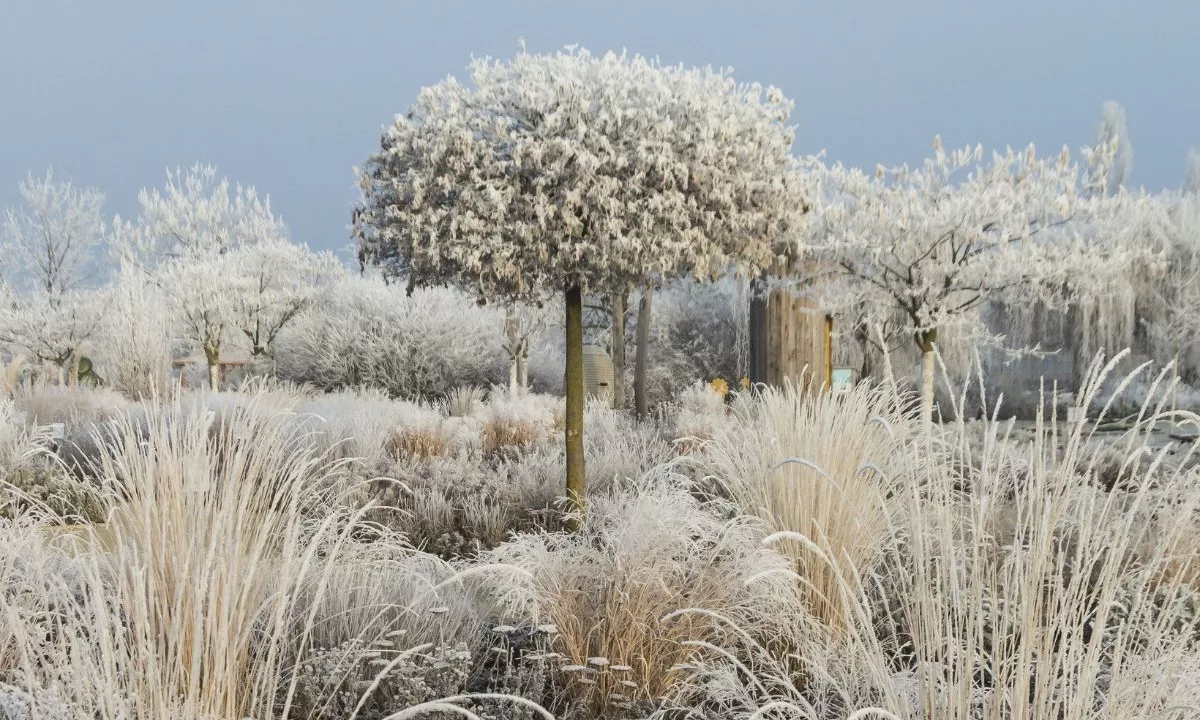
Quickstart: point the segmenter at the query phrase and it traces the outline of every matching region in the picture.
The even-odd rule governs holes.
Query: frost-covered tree
[[[1195,196],[1200,196],[1200,152],[1193,148],[1189,150],[1186,168],[1185,181],[1183,187],[1184,194]]]
[[[1100,123],[1098,128],[1095,147],[1115,146],[1115,154],[1108,168],[1104,168],[1108,178],[1099,186],[1108,194],[1113,194],[1128,181],[1133,165],[1133,147],[1129,137],[1125,110],[1117,101],[1107,101],[1102,106]]]
[[[1163,199],[1163,204],[1168,205],[1166,231],[1163,241],[1164,260],[1162,273],[1147,287],[1150,291],[1142,320],[1146,327],[1152,350],[1162,360],[1171,359],[1178,365],[1182,364],[1200,341],[1200,195],[1185,193],[1181,195]]]
[[[92,280],[107,238],[105,221],[102,212],[104,195],[96,189],[75,187],[71,182],[55,181],[52,170],[48,170],[43,178],[34,178],[31,173],[18,187],[23,206],[4,211],[0,248],[4,261],[0,268],[9,284],[17,288],[34,288],[50,297],[79,289]]]
[[[982,329],[979,312],[985,303],[1004,294],[1022,293],[1028,303],[1061,292],[1067,280],[1068,258],[1078,257],[1062,226],[1076,214],[1079,169],[1065,149],[1058,158],[1041,158],[1033,150],[998,152],[984,165],[982,147],[945,151],[937,139],[934,156],[916,168],[877,169],[873,176],[838,164],[818,171],[823,201],[817,220],[817,245],[823,248],[827,267],[838,267],[847,282],[835,286],[843,291],[829,299],[857,307],[869,331],[899,317],[922,354],[922,417],[931,421],[936,348],[941,333],[948,330],[961,336],[977,335]],[[1100,263],[1106,255],[1097,252],[1091,258]]]
[[[228,349],[234,331],[236,278],[232,277],[232,268],[228,257],[221,255],[172,259],[157,268],[154,274],[155,281],[168,301],[179,338],[202,351],[208,367],[210,388],[215,391],[219,389],[221,377],[220,364],[224,351]]]
[[[327,252],[316,253],[281,238],[268,238],[259,243],[238,246],[227,253],[223,264],[227,268],[231,297],[231,322],[248,342],[252,356],[268,355],[279,332],[300,313],[316,301],[344,276],[344,269],[334,256]]]
[[[106,289],[78,290],[52,296],[43,293],[15,294],[0,283],[0,342],[16,346],[40,362],[52,365],[59,382],[74,382],[75,361],[81,356],[81,348],[97,334],[106,304]]]
[[[792,130],[786,125],[791,107],[778,90],[737,84],[726,71],[668,66],[637,56],[609,54],[597,58],[580,49],[548,55],[520,54],[508,62],[482,58],[471,63],[469,85],[450,78],[421,91],[408,113],[396,117],[360,175],[363,197],[356,213],[363,258],[397,273],[407,271],[410,286],[457,282],[483,299],[536,299],[557,292],[565,296],[567,363],[567,496],[576,508],[583,508],[582,294],[609,295],[680,273],[708,279],[733,270],[756,271],[772,263],[774,244],[783,241],[798,207],[790,177]]]
[[[29,177],[18,186],[23,205],[5,210],[0,235],[0,286],[7,285],[0,308],[0,340],[16,345],[39,360],[56,365],[59,376],[78,359],[80,346],[94,334],[101,315],[101,296],[92,288],[109,238],[102,214],[104,195],[98,191],[55,180],[51,170],[42,178]]]
[[[186,171],[167,171],[167,182],[163,188],[144,189],[139,193],[140,215],[137,225],[128,236],[130,249],[146,264],[150,265],[186,256],[204,256],[223,253],[237,246],[253,245],[287,237],[283,221],[272,213],[269,198],[259,198],[254,186],[231,185],[227,178],[218,178],[216,167],[197,163]]]
[[[186,341],[199,347],[205,355],[213,388],[219,387],[221,354],[235,332],[247,338],[253,349],[264,350],[281,328],[311,297],[314,289],[290,284],[324,276],[327,258],[313,259],[306,249],[289,250],[284,222],[272,213],[268,198],[260,199],[253,186],[232,185],[211,166],[197,164],[185,171],[167,171],[167,184],[161,189],[144,189],[139,195],[141,211],[136,223],[120,225],[126,255],[152,274],[177,316],[177,325]]]

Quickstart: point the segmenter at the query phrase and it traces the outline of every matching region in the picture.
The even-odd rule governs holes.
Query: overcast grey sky
[[[795,100],[799,150],[827,150],[831,158],[865,166],[920,160],[937,132],[951,145],[981,142],[987,147],[1034,142],[1047,151],[1067,145],[1074,151],[1092,139],[1103,101],[1114,98],[1126,107],[1135,154],[1132,181],[1156,190],[1181,184],[1187,147],[1200,145],[1200,0],[832,0],[784,3],[709,0],[569,2],[491,0],[487,2],[259,0],[0,0],[0,208],[16,201],[15,187],[29,169],[39,174],[52,164],[58,175],[105,191],[110,213],[135,216],[137,189],[162,183],[165,167],[209,161],[228,177],[268,193],[296,240],[331,250],[343,246],[354,192],[352,169],[375,148],[382,125],[407,108],[419,87],[453,74],[461,76],[471,55],[510,56],[522,35],[530,51],[549,51],[573,42],[596,52],[624,48],[671,62],[733,66],[736,79],[777,85]]]

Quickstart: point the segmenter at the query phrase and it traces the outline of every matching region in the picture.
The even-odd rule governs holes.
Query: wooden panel
[[[815,303],[781,288],[771,290],[766,305],[765,329],[766,333],[766,383],[780,387],[788,380],[804,390],[826,386],[831,352],[827,345],[830,340],[826,324],[826,316]]]

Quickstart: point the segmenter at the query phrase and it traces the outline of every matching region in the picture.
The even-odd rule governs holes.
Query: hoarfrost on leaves
[[[362,256],[419,286],[454,281],[468,285],[484,298],[536,299],[579,284],[585,293],[606,293],[681,272],[708,279],[734,270],[757,271],[771,265],[775,253],[786,250],[803,204],[790,155],[792,132],[787,123],[791,105],[776,89],[736,84],[727,71],[665,66],[638,56],[607,54],[598,58],[582,50],[569,49],[552,55],[521,54],[509,61],[482,59],[471,62],[469,86],[453,78],[423,89],[407,114],[397,116],[359,177],[363,196],[355,214]]]

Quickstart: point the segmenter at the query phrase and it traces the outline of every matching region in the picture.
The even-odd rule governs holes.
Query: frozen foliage
[[[467,385],[486,386],[507,380],[507,361],[503,349],[503,310],[475,306],[469,297],[449,289],[429,289],[406,296],[404,289],[369,278],[348,278],[333,288],[325,303],[299,315],[277,336],[274,369],[279,377],[325,390],[360,387],[382,388],[393,396],[409,398],[445,396],[452,389]]]
[[[1133,147],[1129,137],[1125,109],[1116,101],[1106,101],[1102,107],[1101,121],[1097,131],[1096,146],[1101,147],[1115,145],[1116,153],[1113,159],[1111,170],[1107,178],[1095,178],[1096,186],[1107,194],[1115,194],[1128,180],[1133,164]]]
[[[23,288],[32,287],[49,296],[56,296],[79,289],[91,279],[107,238],[102,213],[104,195],[97,190],[75,187],[71,182],[55,182],[52,171],[47,171],[46,177],[35,179],[31,174],[18,188],[24,207],[4,211],[0,250],[5,259],[2,276],[11,284]]]
[[[242,245],[253,245],[285,237],[284,223],[271,212],[269,199],[260,199],[252,186],[231,185],[225,177],[218,179],[216,168],[210,165],[196,164],[186,170],[167,171],[167,182],[163,188],[143,189],[139,194],[141,213],[136,224],[122,227],[126,250],[151,265],[172,259],[219,254]]]
[[[364,199],[356,212],[363,256],[420,285],[454,280],[472,287],[483,297],[536,297],[576,286],[588,293],[623,291],[646,280],[681,272],[708,279],[730,269],[755,270],[770,265],[772,244],[783,244],[801,205],[790,175],[792,133],[786,124],[791,107],[777,89],[735,83],[726,71],[665,66],[641,57],[609,54],[597,58],[580,49],[549,55],[520,54],[508,61],[481,59],[471,62],[469,85],[451,78],[422,90],[414,105],[384,132],[381,151],[373,155],[360,176]]]
[[[113,284],[108,307],[102,329],[106,341],[98,344],[93,355],[100,377],[132,400],[167,396],[171,370],[172,340],[175,334],[173,320],[161,289],[136,268],[125,266]]]
[[[90,283],[96,279],[98,263],[109,239],[101,213],[104,196],[96,190],[77,188],[69,182],[56,182],[51,171],[44,178],[36,179],[31,175],[18,187],[24,206],[5,210],[0,236],[0,343],[12,343],[39,360],[54,363],[63,371],[64,366],[95,333],[101,319],[104,293],[93,289]]]
[[[982,146],[946,152],[938,138],[934,155],[917,168],[878,169],[874,175],[839,165],[814,167],[823,198],[815,217],[816,243],[826,257],[822,272],[836,273],[821,290],[829,304],[858,307],[857,320],[878,336],[881,326],[899,321],[898,334],[914,338],[925,358],[922,391],[926,418],[932,411],[933,353],[943,331],[977,342],[987,336],[980,314],[987,304],[1012,294],[1027,308],[1038,302],[1061,305],[1064,297],[1101,295],[1112,290],[1103,283],[1132,260],[1140,227],[1124,228],[1119,221],[1135,217],[1145,198],[1122,195],[1118,202],[1091,195],[1079,198],[1080,170],[1065,150],[1056,158],[1038,157],[1032,146],[1022,152],[997,153],[984,165]],[[1084,151],[1090,173],[1084,191],[1108,177],[1110,148]]]

